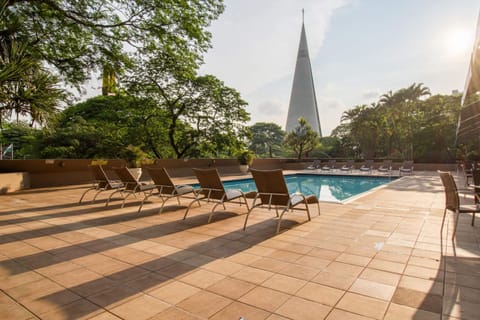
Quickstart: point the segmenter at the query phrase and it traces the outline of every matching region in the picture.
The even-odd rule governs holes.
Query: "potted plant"
[[[132,173],[138,178],[140,178],[141,174],[141,170],[142,161],[143,161],[148,158],[148,154],[143,151],[140,147],[132,145],[128,145],[123,151],[122,154],[122,158],[126,160],[127,161],[127,165]]]
[[[240,165],[240,169],[243,173],[247,173],[248,172],[248,168],[251,164],[254,158],[254,154],[250,151],[248,150],[244,150],[240,152],[239,152],[237,156],[237,160],[238,160]]]

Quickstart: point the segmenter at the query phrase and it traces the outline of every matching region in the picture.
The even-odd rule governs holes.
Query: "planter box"
[[[26,172],[13,172],[9,173],[0,173],[0,194],[4,194],[21,190],[30,188],[30,175]]]

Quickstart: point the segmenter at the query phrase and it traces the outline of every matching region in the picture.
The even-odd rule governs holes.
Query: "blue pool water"
[[[390,182],[396,179],[396,177],[381,177],[347,176],[300,174],[285,175],[285,179],[290,193],[300,192],[306,195],[311,194],[315,194],[319,199],[323,201],[340,202],[367,191]],[[226,189],[239,189],[245,192],[256,191],[256,187],[253,179],[243,179],[241,180],[227,181],[223,182]]]

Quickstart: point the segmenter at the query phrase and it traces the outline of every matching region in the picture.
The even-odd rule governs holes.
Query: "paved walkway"
[[[95,203],[77,204],[85,186],[29,190],[0,197],[0,319],[240,319],[329,319],[478,319],[480,312],[480,226],[470,227],[470,216],[461,217],[455,242],[450,240],[452,222],[449,218],[442,237],[440,231],[444,201],[443,189],[436,173],[424,173],[402,179],[346,204],[321,203],[321,215],[305,223],[306,217],[300,213],[287,214],[282,233],[275,235],[276,223],[273,212],[259,210],[252,213],[246,233],[242,229],[245,207],[227,204],[227,210],[216,214],[212,223],[207,224],[208,205],[194,208],[186,220],[181,220],[185,209],[174,202],[162,214],[158,214],[158,201],[146,204],[141,215],[137,215],[138,201],[132,200],[122,209],[116,200],[108,208],[104,208],[104,197]]]

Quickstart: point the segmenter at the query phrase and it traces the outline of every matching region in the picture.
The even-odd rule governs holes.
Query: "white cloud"
[[[376,101],[380,96],[382,94],[377,90],[373,90],[369,91],[366,91],[361,94],[361,98],[365,101],[366,99],[367,103]]]
[[[317,101],[319,109],[319,113],[322,131],[323,136],[328,136],[334,128],[338,126],[341,116],[343,112],[346,108],[344,102],[338,99],[330,97],[317,97]]]

